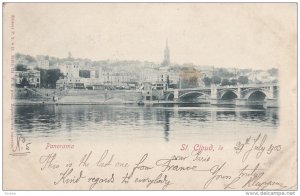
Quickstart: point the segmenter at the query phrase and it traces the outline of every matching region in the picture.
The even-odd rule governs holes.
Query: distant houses
[[[34,58],[30,55],[16,54],[16,60],[15,83],[17,87],[28,86],[38,88],[42,87],[47,88],[68,89],[72,88],[77,89],[87,89],[91,90],[104,89],[133,89],[142,88],[144,83],[152,84],[152,88],[158,89],[179,88],[188,88],[209,86],[211,82],[220,85],[236,84],[239,80],[239,78],[244,77],[246,82],[253,83],[270,82],[278,80],[278,70],[274,68],[266,71],[259,70],[228,68],[215,68],[215,66],[203,65],[196,65],[192,63],[188,63],[181,65],[171,63],[170,56],[170,50],[167,41],[166,46],[164,51],[163,60],[160,64],[147,61],[118,61],[114,60],[94,61],[87,59],[74,59],[70,52],[67,58],[57,58],[44,55],[39,55]]]
[[[26,71],[15,71],[14,74],[14,82],[16,87],[30,87],[39,88],[40,86],[40,71],[34,70],[30,70]]]

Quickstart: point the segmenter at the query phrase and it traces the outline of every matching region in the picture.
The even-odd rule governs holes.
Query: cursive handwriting
[[[83,174],[83,170],[80,171],[78,175],[74,174],[74,169],[72,168],[67,168],[65,171],[60,173],[60,176],[58,180],[56,181],[54,181],[54,185],[58,185],[59,183],[68,184],[74,184],[79,183],[81,179],[86,178]]]
[[[55,163],[54,162],[56,158],[56,153],[52,153],[47,155],[42,155],[39,160],[39,162],[41,165],[41,170],[47,169],[51,168],[49,169],[55,169],[59,168],[59,164]]]
[[[229,183],[225,185],[224,189],[226,190],[241,189],[246,189],[263,190],[268,189],[268,188],[273,190],[277,189],[282,190],[286,188],[287,186],[280,182],[269,180],[271,181],[266,181],[262,180],[262,178],[265,174],[265,169],[261,168],[260,163],[257,163],[255,167],[251,169],[250,165],[247,165],[240,170],[238,174],[238,176],[232,178],[232,179]]]
[[[146,178],[141,177],[137,177],[134,182],[137,183],[146,183],[146,188],[148,188],[153,184],[161,184],[163,185],[162,190],[164,190],[169,186],[172,184],[174,184],[168,179],[168,175],[162,173],[161,172],[158,176],[152,179],[149,177],[144,177]]]
[[[107,157],[108,157],[109,150],[105,150],[103,154],[102,154],[100,158],[97,162],[96,165],[99,167],[105,167],[110,166],[113,160],[114,156],[114,155],[113,153],[107,161],[106,158]]]
[[[128,183],[130,179],[131,179],[134,174],[136,170],[147,171],[152,169],[154,168],[149,166],[143,165],[141,164],[147,159],[148,155],[148,153],[147,153],[145,154],[144,154],[140,161],[136,164],[134,165],[136,165],[132,170],[130,173],[126,173],[126,175],[127,176],[123,177],[122,183]]]
[[[93,183],[91,184],[89,190],[92,190],[96,184],[105,183],[105,184],[114,183],[114,172],[113,174],[112,172],[111,177],[105,178],[107,177],[102,178],[104,177],[90,177],[88,178],[88,182],[89,182]]]
[[[238,154],[242,153],[242,162],[245,162],[252,153],[254,153],[256,159],[259,159],[266,150],[266,154],[270,155],[273,152],[277,152],[281,150],[281,145],[278,145],[270,144],[268,148],[266,144],[267,136],[266,134],[262,136],[262,134],[257,135],[259,136],[253,137],[251,136],[246,138],[246,139],[244,142],[238,141],[234,147],[236,154]]]
[[[222,180],[231,179],[231,177],[232,176],[228,175],[221,174],[221,171],[226,164],[226,162],[225,162],[220,165],[215,165],[208,170],[207,170],[211,176],[205,183],[203,187],[205,189],[207,189],[212,182],[215,181]]]
[[[226,190],[266,190],[264,189],[280,190],[287,189],[288,186],[281,182],[273,179],[264,180],[267,169],[263,168],[264,162],[253,163],[253,159],[249,159],[250,154],[255,152],[257,160],[263,152],[274,152],[279,149],[278,145],[270,145],[272,148],[265,148],[265,144],[267,136],[259,135],[256,137],[248,140],[248,144],[244,142],[244,147],[238,148],[245,158],[243,163],[233,163],[229,160],[213,159],[199,151],[193,151],[189,153],[184,152],[179,155],[173,155],[167,158],[153,159],[148,153],[144,153],[137,161],[132,160],[128,162],[123,159],[119,159],[116,155],[107,149],[98,154],[91,150],[84,153],[75,160],[66,160],[62,162],[58,155],[61,151],[51,153],[40,156],[39,161],[41,172],[55,172],[57,176],[54,179],[53,183],[55,186],[59,185],[63,186],[68,185],[71,187],[80,183],[80,187],[85,183],[89,190],[98,189],[104,189],[108,187],[117,187],[121,185],[132,187],[141,187],[164,190],[175,184],[178,186],[190,182],[181,180],[189,176],[194,176],[190,178],[197,178],[200,187],[204,189],[209,189],[217,187],[222,187]],[[251,160],[251,164],[247,163],[247,159]],[[186,184],[187,188],[190,185]]]
[[[180,163],[181,163],[189,157],[175,156],[174,154],[171,158],[161,159],[157,160],[156,163],[156,167],[157,165],[160,169],[161,167],[161,172],[172,171],[198,171],[197,168],[199,166],[195,165],[184,166],[180,165]],[[178,161],[180,161],[181,162],[179,163]],[[177,163],[174,163],[175,162]]]

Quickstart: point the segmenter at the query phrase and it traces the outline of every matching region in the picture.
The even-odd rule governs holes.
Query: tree
[[[176,84],[171,84],[170,83],[169,88],[173,88],[174,89],[178,88],[178,85]]]
[[[20,86],[22,87],[29,86],[29,84],[28,80],[24,77],[23,76]]]
[[[278,69],[272,68],[273,69],[269,69],[268,72],[271,76],[278,76]]]
[[[207,77],[205,77],[204,76],[203,81],[206,87],[209,87],[210,86],[212,81],[211,78]]]
[[[19,59],[21,56],[21,54],[20,53],[16,53],[15,55],[15,59]]]
[[[192,67],[184,67],[181,69],[180,76],[181,84],[181,88],[192,88],[197,87],[199,86],[198,81],[199,77],[200,79],[201,73],[199,71]]]
[[[26,55],[25,58],[29,63],[34,62],[36,62],[36,59],[33,57],[29,55]]]
[[[222,80],[221,86],[226,86],[231,84],[229,80],[225,78],[225,79]]]
[[[237,85],[237,82],[239,82],[235,79],[231,79],[230,81],[230,85],[235,85],[233,86]]]
[[[27,66],[22,64],[17,64],[15,70],[18,71],[27,71]]]
[[[168,87],[170,84],[170,82],[169,75],[167,75],[167,81]]]
[[[238,78],[238,82],[241,84],[248,84],[249,80],[247,76],[241,76]]]
[[[40,86],[46,88],[54,88],[56,87],[56,83],[58,79],[61,79],[59,78],[64,76],[63,75],[60,71],[59,69],[50,69],[52,70],[40,69],[39,68],[36,70],[40,71]]]
[[[222,78],[227,78],[235,76],[234,75],[234,73],[230,72],[225,68],[219,68],[218,70],[217,68],[216,75]]]
[[[182,78],[181,85],[182,88],[189,88],[198,87],[198,78],[196,77],[191,77],[187,78]]]
[[[57,87],[56,86],[56,83],[58,79],[59,81],[60,77],[63,77],[63,75],[60,71],[59,69],[50,69],[52,70],[47,70],[47,81],[46,79],[48,86],[48,87],[53,88]]]
[[[218,76],[212,76],[211,81],[212,84],[220,84],[221,82],[221,78]]]
[[[36,69],[40,71],[40,86],[46,88],[48,87],[47,76],[47,70],[45,69],[38,69],[40,68]]]

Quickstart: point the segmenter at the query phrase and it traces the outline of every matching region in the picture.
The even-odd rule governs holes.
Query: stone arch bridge
[[[164,99],[170,101],[181,101],[188,100],[196,98],[200,98],[202,100],[206,100],[213,104],[224,104],[247,105],[260,105],[266,102],[269,107],[278,107],[279,85],[276,83],[270,83],[268,84],[252,84],[232,86],[216,86],[214,85],[209,88],[201,88],[179,89],[169,89],[164,92]]]

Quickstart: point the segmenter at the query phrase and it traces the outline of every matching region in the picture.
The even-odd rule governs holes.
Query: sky
[[[129,3],[115,4],[108,3],[98,4],[90,3],[86,4],[74,3],[57,4],[53,3],[47,4],[20,4],[6,4],[4,10],[5,17],[15,14],[16,44],[16,51],[32,55],[46,55],[58,57],[67,57],[70,51],[74,58],[88,58],[94,60],[103,60],[107,59],[120,60],[136,60],[158,62],[162,62],[166,39],[168,40],[170,50],[171,62],[180,64],[187,63],[193,63],[199,65],[209,65],[226,67],[267,69],[280,66],[289,62],[296,53],[296,4],[251,4],[247,3],[243,4],[194,4],[178,3],[166,4],[162,3],[138,4]]]

